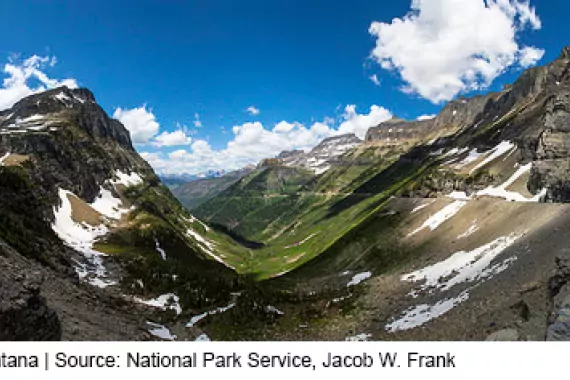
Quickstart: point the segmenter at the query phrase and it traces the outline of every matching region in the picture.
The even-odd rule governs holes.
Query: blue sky
[[[570,34],[564,15],[570,13],[570,4],[552,1],[527,3],[514,0],[496,0],[486,6],[483,0],[417,0],[412,10],[410,1],[240,0],[206,0],[182,2],[104,0],[95,2],[59,1],[1,1],[0,13],[6,16],[0,24],[0,59],[18,68],[25,67],[25,59],[34,55],[51,58],[33,67],[59,84],[66,78],[71,78],[80,86],[90,88],[107,112],[122,120],[136,137],[136,147],[161,173],[196,173],[209,169],[233,169],[284,149],[309,148],[322,138],[342,132],[364,133],[365,129],[393,115],[411,119],[438,112],[444,101],[458,95],[498,89],[518,76],[523,68],[553,60],[568,42],[564,37]],[[32,91],[51,86],[32,75],[24,83]],[[0,101],[9,94],[6,83],[0,91]],[[475,56],[488,58],[484,63],[466,59]],[[260,113],[247,112],[252,106]]]

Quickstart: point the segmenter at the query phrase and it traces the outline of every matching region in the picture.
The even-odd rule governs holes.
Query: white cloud
[[[114,112],[113,117],[123,123],[130,133],[133,143],[138,144],[147,144],[151,138],[158,134],[160,127],[153,112],[144,105],[140,107],[132,109],[127,109],[117,108]]]
[[[435,118],[438,115],[434,114],[429,114],[431,115],[422,115],[417,118],[418,121],[430,120]]]
[[[198,113],[195,113],[194,118],[194,119],[193,123],[196,128],[201,128],[203,126],[202,122]]]
[[[154,138],[152,144],[158,147],[168,147],[175,146],[188,145],[192,142],[192,138],[188,135],[186,131],[182,129],[179,129],[172,132],[165,131],[160,134]]]
[[[251,106],[247,108],[246,111],[247,112],[251,115],[255,116],[260,114],[260,110],[253,106]]]
[[[274,157],[282,151],[298,149],[309,150],[325,138],[346,133],[354,133],[363,138],[368,128],[374,126],[391,117],[390,111],[378,106],[371,106],[369,114],[357,114],[355,105],[350,105],[345,108],[342,122],[338,128],[334,128],[334,119],[327,118],[322,122],[316,122],[309,126],[296,122],[281,121],[270,128],[265,127],[261,122],[250,122],[235,126],[230,130],[234,137],[223,149],[214,150],[206,140],[194,140],[189,148],[177,150],[170,153],[152,152],[146,152],[141,154],[155,169],[160,174],[196,174],[211,170],[217,170],[221,169],[230,170],[238,169],[250,164],[256,164],[264,158]]]
[[[392,118],[391,112],[384,108],[376,105],[371,106],[369,114],[357,114],[355,105],[346,105],[343,117],[344,121],[340,126],[338,130],[339,134],[353,133],[358,137],[362,139],[364,138],[368,129]]]
[[[519,51],[519,65],[524,68],[527,68],[535,65],[544,56],[545,52],[543,49],[539,49],[531,47],[525,47]]]
[[[369,77],[369,78],[376,86],[380,86],[380,84],[381,84],[379,79],[377,75],[375,74],[374,74]]]
[[[50,78],[43,70],[49,67],[53,67],[57,62],[56,57],[42,57],[34,55],[22,61],[12,58],[4,67],[3,71],[5,75],[0,91],[0,111],[11,107],[18,101],[27,96],[53,88],[61,86],[66,86],[70,88],[78,88],[77,82],[73,79],[65,79],[61,80]],[[34,88],[30,83],[33,79],[39,82]]]
[[[525,28],[541,29],[541,22],[534,9],[527,1],[509,0],[413,0],[410,12],[403,17],[394,19],[391,23],[373,22],[368,30],[376,39],[376,45],[371,54],[383,69],[397,71],[406,84],[403,88],[404,92],[417,94],[435,103],[451,99],[460,93],[489,86],[495,78],[517,62],[524,67],[535,64],[545,51],[532,47],[520,47],[516,40]]]

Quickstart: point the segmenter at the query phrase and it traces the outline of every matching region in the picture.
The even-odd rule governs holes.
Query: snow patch
[[[457,239],[460,239],[465,238],[472,235],[474,233],[479,230],[479,228],[476,223],[477,223],[477,221],[476,219],[468,229],[467,231],[457,237]]]
[[[468,292],[463,292],[457,297],[444,299],[432,305],[425,304],[416,306],[409,309],[405,312],[403,316],[386,325],[385,329],[390,332],[408,330],[422,325],[445,314],[462,302],[466,301],[469,297]]]
[[[232,301],[231,303],[224,307],[220,307],[216,309],[209,311],[203,313],[193,317],[191,319],[186,325],[187,328],[191,328],[194,326],[203,319],[210,315],[213,315],[223,313],[231,309],[236,305],[235,301]]]
[[[107,227],[103,225],[94,227],[86,224],[79,224],[72,219],[72,207],[68,197],[75,196],[73,193],[60,188],[58,192],[61,204],[59,207],[54,207],[54,221],[52,225],[52,229],[64,243],[82,254],[86,258],[87,263],[77,263],[76,271],[81,278],[87,278],[88,283],[103,288],[117,283],[106,279],[107,272],[101,258],[107,256],[103,253],[93,250],[93,244],[96,239],[108,233]]]
[[[282,311],[273,306],[269,305],[264,309],[269,313],[273,313],[279,315],[283,315],[286,314]]]
[[[165,260],[167,259],[166,252],[160,247],[160,243],[159,243],[158,239],[155,238],[155,245],[156,251],[160,254],[162,259]]]
[[[471,169],[469,173],[470,175],[491,162],[507,153],[512,150],[514,151],[516,149],[516,145],[509,141],[503,141],[495,147],[489,151],[484,154],[488,155],[483,161],[478,164],[472,169]]]
[[[1,157],[0,158],[0,166],[3,166],[3,161],[5,161],[11,154],[12,153],[8,152]]]
[[[465,201],[471,199],[466,193],[466,192],[453,191],[453,192],[447,195],[447,197],[452,199]]]
[[[24,124],[28,123],[35,122],[45,119],[45,117],[44,115],[36,114],[23,119],[16,119],[16,124]]]
[[[135,186],[143,183],[143,179],[142,178],[139,174],[135,172],[131,172],[130,174],[126,174],[120,170],[115,171],[115,177],[118,179],[111,180],[111,184],[117,185],[121,184],[127,187],[131,186]]]
[[[185,232],[189,235],[204,246],[209,250],[213,250],[214,248],[214,244],[203,237],[195,231],[190,228]]]
[[[205,334],[201,334],[194,340],[197,342],[210,342],[211,340],[209,336]]]
[[[371,334],[367,333],[364,333],[349,337],[345,337],[345,341],[358,342],[364,341],[368,341],[372,336]]]
[[[98,197],[90,205],[93,209],[97,211],[101,214],[109,218],[116,219],[120,219],[126,213],[130,210],[122,207],[122,200],[119,198],[114,196],[111,191],[101,187]]]
[[[208,232],[210,231],[210,227],[200,220],[192,215],[191,214],[189,218],[183,217],[183,219],[187,222],[192,223],[197,222],[202,225],[204,229]]]
[[[71,102],[72,100],[70,97],[65,94],[66,93],[61,92],[54,96],[54,98],[65,104],[68,107],[70,107],[67,102]]]
[[[411,212],[411,214],[414,214],[428,207],[436,202],[436,200],[435,199],[430,202],[427,202],[414,208]]]
[[[80,103],[83,103],[81,104],[85,103],[86,100],[75,94],[73,94],[73,98]]]
[[[468,156],[466,157],[462,160],[454,165],[454,168],[459,169],[460,169],[474,162],[484,155],[484,153],[479,153],[478,154],[477,149],[472,149],[471,151],[470,149]]]
[[[477,196],[487,196],[503,198],[509,201],[522,202],[539,202],[547,195],[547,189],[544,189],[536,195],[531,198],[527,198],[517,192],[505,190],[523,175],[531,171],[532,163],[529,163],[529,164],[518,167],[520,168],[504,183],[497,187],[489,187],[476,193]]]
[[[510,234],[512,235],[500,237],[489,243],[470,251],[461,251],[457,252],[445,260],[406,275],[402,276],[402,281],[414,281],[412,282],[425,281],[418,290],[437,289],[445,291],[460,283],[467,282],[471,282],[489,277],[499,273],[506,269],[503,264],[508,262],[492,265],[492,263],[503,251],[515,243],[522,235]],[[411,293],[417,293],[417,290]]]
[[[458,200],[448,205],[425,221],[422,226],[410,233],[408,236],[414,235],[424,229],[428,228],[433,231],[449,219],[456,215],[467,203],[466,201],[462,201]]]
[[[158,308],[164,310],[170,309],[175,311],[178,316],[182,313],[182,309],[179,302],[179,298],[175,293],[170,293],[161,295],[154,299],[144,300],[136,297],[132,299],[137,302],[151,307]]]
[[[347,287],[354,286],[355,286],[372,277],[372,273],[369,271],[361,273],[360,273],[353,276],[351,280],[347,283]]]
[[[163,340],[173,341],[177,339],[177,336],[172,334],[168,328],[162,325],[156,323],[150,322],[147,321],[147,325],[151,328],[148,331],[150,334]]]

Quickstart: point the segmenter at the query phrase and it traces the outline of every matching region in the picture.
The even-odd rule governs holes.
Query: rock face
[[[570,341],[570,263],[568,260],[558,259],[556,269],[554,274],[549,281],[549,289],[553,302],[553,313],[550,324],[547,331],[546,338],[549,341]]]
[[[346,134],[325,139],[310,151],[306,153],[299,150],[282,152],[277,158],[282,165],[293,167],[298,167],[314,171],[318,175],[323,173],[330,169],[332,166],[339,165],[341,161],[340,158],[346,153],[362,143],[362,142],[355,134]]]
[[[62,332],[59,319],[55,311],[49,308],[45,300],[41,295],[42,273],[38,271],[25,271],[24,268],[29,267],[22,258],[15,257],[19,255],[0,240],[0,341],[45,341],[60,340]]]
[[[42,177],[33,182],[45,185],[43,190],[54,200],[56,196],[54,190],[58,187],[64,188],[89,201],[93,200],[99,192],[101,183],[112,177],[114,170],[121,170],[129,173],[133,171],[153,175],[152,169],[133,149],[129,133],[121,123],[108,117],[104,111],[95,101],[91,92],[85,89],[73,90],[62,87],[25,98],[14,105],[13,108],[0,113],[0,156],[7,154],[17,154],[27,156],[34,165],[34,174]]]
[[[365,139],[366,143],[382,143],[388,146],[396,146],[405,141],[420,140],[428,135],[434,130],[434,120],[410,121],[394,118],[368,130]]]
[[[490,94],[486,96],[477,96],[469,99],[463,98],[449,102],[437,116],[431,119],[424,120],[408,121],[398,118],[394,118],[368,130],[365,140],[368,143],[382,144],[388,146],[397,146],[405,144],[428,143],[432,142],[436,139],[452,134],[466,127],[473,126],[477,117],[482,113],[485,107],[491,99],[496,98],[498,94]]]
[[[489,335],[486,340],[489,341],[518,341],[519,339],[519,335],[517,330],[515,329],[503,329],[505,330],[500,330],[496,332]]]

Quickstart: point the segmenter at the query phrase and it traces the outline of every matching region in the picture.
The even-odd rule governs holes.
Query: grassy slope
[[[237,231],[244,234],[247,239],[265,243],[262,248],[248,251],[247,266],[241,265],[242,272],[252,275],[258,280],[267,279],[302,266],[330,248],[345,235],[378,212],[391,196],[417,177],[425,170],[424,166],[407,163],[391,167],[402,152],[371,147],[352,152],[346,158],[346,164],[338,167],[296,189],[292,184],[278,188],[269,184],[272,179],[270,171],[250,175],[199,210],[198,214],[214,222],[224,221],[238,224]],[[228,263],[233,266],[239,265],[244,258],[244,254],[228,257]]]

